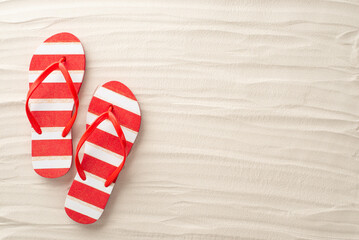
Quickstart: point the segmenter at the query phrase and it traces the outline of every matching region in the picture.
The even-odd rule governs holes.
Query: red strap
[[[71,92],[75,105],[75,111],[71,118],[65,127],[62,133],[62,137],[65,137],[69,132],[76,118],[78,110],[79,104],[78,95],[70,75],[64,63],[66,60],[65,56],[57,62],[55,62],[48,66],[39,76],[34,82],[31,86],[27,95],[26,106],[26,113],[29,120],[33,128],[38,134],[43,133],[38,123],[32,114],[29,107],[29,102],[30,98],[33,93],[37,88],[46,78],[50,74],[55,70],[60,70],[63,75],[68,86]]]
[[[123,160],[119,167],[107,178],[105,183],[105,187],[107,187],[114,181],[115,181],[118,175],[122,169],[125,163],[127,155],[126,150],[126,140],[124,136],[123,132],[117,119],[113,113],[112,114],[113,106],[111,105],[108,111],[103,113],[95,119],[95,121],[88,127],[78,143],[76,151],[75,162],[78,174],[82,180],[86,180],[86,176],[79,160],[79,156],[78,155],[81,148],[85,142],[88,138],[90,136],[100,123],[107,119],[109,119],[113,125],[115,129],[117,134],[121,141],[121,146],[123,150],[122,155],[123,153]]]

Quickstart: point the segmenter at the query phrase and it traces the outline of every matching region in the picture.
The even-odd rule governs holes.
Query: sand
[[[1,0],[0,6],[0,240],[85,239],[201,239],[310,240],[359,239],[359,12],[359,2],[346,0],[300,1],[290,0],[262,1],[163,1],[49,1]],[[40,43],[51,35],[64,31],[71,32],[80,38],[85,49],[87,60],[85,79],[80,94],[80,111],[73,129],[74,148],[84,131],[87,108],[96,86],[111,80],[118,80],[127,85],[137,96],[142,112],[142,124],[140,133],[102,217],[96,224],[85,226],[76,223],[67,217],[63,207],[65,198],[75,173],[75,165],[65,177],[51,180],[39,177],[33,170],[31,165],[30,126],[25,114],[25,100],[28,89],[28,66],[33,53]]]

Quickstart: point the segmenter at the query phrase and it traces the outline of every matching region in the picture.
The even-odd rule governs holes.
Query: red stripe
[[[140,127],[141,120],[141,116],[138,115],[123,109],[116,106],[114,106],[113,112],[117,119],[120,125],[121,125],[134,131],[138,132]],[[90,103],[88,111],[94,114],[99,115],[107,111],[108,111],[110,104],[107,102],[100,99],[96,97],[93,97]]]
[[[82,214],[65,207],[65,210],[68,216],[75,221],[79,223],[86,224],[90,224],[96,222],[97,220]]]
[[[72,95],[68,86],[67,83],[41,83],[31,96],[31,99],[52,98],[72,98]],[[78,93],[81,86],[81,83],[74,83],[74,87]],[[30,87],[34,83],[29,83]]]
[[[72,156],[72,140],[70,139],[63,139],[59,140],[32,140],[32,156]]]
[[[72,113],[72,111],[33,111],[32,113],[34,117],[37,121],[41,127],[65,127],[69,120],[70,120]]]
[[[87,140],[88,141],[101,147],[116,153],[120,155],[123,155],[123,151],[121,146],[121,142],[119,138],[118,137],[103,131],[97,128],[94,131]],[[126,151],[128,154],[133,144],[127,141],[126,142]],[[88,127],[89,125],[85,126]]]
[[[85,55],[33,55],[30,65],[29,70],[31,71],[35,71],[44,70],[50,65],[55,62],[60,60],[63,56],[66,56],[66,60],[65,65],[68,71],[69,70],[84,70],[85,68]]]
[[[97,176],[101,178],[106,179],[116,170],[116,167],[91,156],[84,154],[82,162],[82,166],[84,170]]]
[[[106,193],[101,191],[82,183],[75,180],[74,180],[70,189],[68,193],[68,195],[76,198],[93,205],[103,209],[105,208],[107,202],[110,195]]]
[[[77,37],[70,33],[62,32],[64,33],[59,33],[52,36],[48,38],[45,42],[80,42],[80,41]]]
[[[68,172],[70,168],[60,168],[56,169],[34,169],[36,173],[43,177],[50,178],[55,178],[60,177],[64,175]]]
[[[105,84],[101,86],[105,88],[106,88],[115,92],[122,95],[134,100],[137,101],[136,97],[134,95],[130,89],[128,87],[121,83],[117,81],[111,81],[106,83]]]

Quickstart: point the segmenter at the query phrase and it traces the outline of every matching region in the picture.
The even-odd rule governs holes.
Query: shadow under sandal
[[[125,164],[126,158],[132,147],[140,128],[141,118],[139,105],[133,93],[122,83],[116,81],[112,81],[104,84],[96,90],[89,106],[87,117],[87,128],[80,140],[77,147],[75,160],[77,173],[66,198],[65,203],[65,210],[68,216],[75,221],[84,224],[88,224],[93,223],[99,219],[104,210],[113,188],[117,177]],[[84,155],[82,161],[79,160],[78,153],[84,144]]]

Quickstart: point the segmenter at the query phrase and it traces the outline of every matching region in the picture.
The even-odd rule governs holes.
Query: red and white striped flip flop
[[[29,69],[29,82],[30,88],[27,95],[26,108],[26,112],[29,120],[32,126],[32,164],[34,169],[39,175],[49,178],[54,178],[62,176],[67,173],[71,166],[72,158],[72,143],[71,128],[77,115],[78,107],[78,93],[81,86],[84,75],[85,67],[85,56],[83,48],[78,38],[69,33],[60,33],[52,36],[39,46],[32,58]],[[72,113],[75,104],[75,110],[73,114]]]
[[[120,82],[112,81],[104,84],[96,90],[89,106],[87,118],[87,128],[80,140],[77,147],[75,160],[77,171],[75,178],[69,190],[65,203],[65,210],[68,216],[75,221],[84,224],[89,224],[98,220],[102,214],[112,191],[117,177],[125,163],[126,158],[132,147],[140,128],[141,118],[139,105],[133,92]],[[84,143],[84,155],[81,164],[78,157],[79,151]]]

